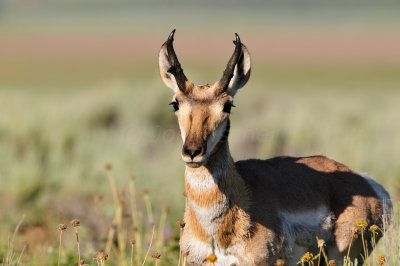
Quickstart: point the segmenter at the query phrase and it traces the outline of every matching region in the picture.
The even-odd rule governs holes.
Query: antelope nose
[[[201,147],[197,148],[186,147],[186,145],[183,149],[183,153],[190,156],[192,160],[198,155],[202,153],[202,149]]]

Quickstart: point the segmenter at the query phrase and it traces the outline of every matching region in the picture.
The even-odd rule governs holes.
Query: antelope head
[[[175,30],[173,30],[169,36],[167,41],[162,45],[159,55],[159,69],[161,77],[164,83],[173,90],[174,95],[170,104],[173,108],[177,117],[183,142],[182,155],[183,161],[190,167],[198,167],[205,164],[207,160],[214,152],[218,146],[222,141],[226,141],[230,128],[229,118],[231,107],[234,107],[233,102],[233,98],[237,91],[246,84],[250,76],[250,55],[245,45],[242,44],[237,33],[235,42],[234,40],[235,49],[220,80],[212,85],[196,85],[187,79],[179,62],[173,47],[173,43]]]

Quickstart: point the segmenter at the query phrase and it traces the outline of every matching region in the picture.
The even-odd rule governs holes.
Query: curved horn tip
[[[170,34],[168,38],[168,42],[174,41],[173,40],[173,39],[176,29],[173,29],[173,30]]]
[[[240,43],[241,41],[239,36],[236,32],[235,34],[236,38],[236,42]]]

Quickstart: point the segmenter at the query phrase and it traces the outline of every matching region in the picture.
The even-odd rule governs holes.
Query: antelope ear
[[[162,46],[159,53],[159,70],[162,81],[163,80],[164,84],[170,88],[176,93],[178,92],[179,88],[175,78],[174,75],[169,72],[172,66],[168,59],[167,42],[165,42]]]
[[[236,95],[237,90],[241,88],[246,84],[250,77],[251,67],[251,59],[250,54],[245,45],[241,44],[241,54],[236,65],[234,69],[233,75],[226,90],[226,93],[232,96]]]

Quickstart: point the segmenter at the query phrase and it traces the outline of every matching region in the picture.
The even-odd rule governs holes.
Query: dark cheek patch
[[[229,135],[230,127],[230,121],[228,118],[227,123],[227,125],[225,130],[223,136],[222,136],[220,141],[223,142],[227,141]]]
[[[232,112],[231,111],[232,103],[228,102],[227,101],[224,105],[223,110],[223,112],[228,113]]]

